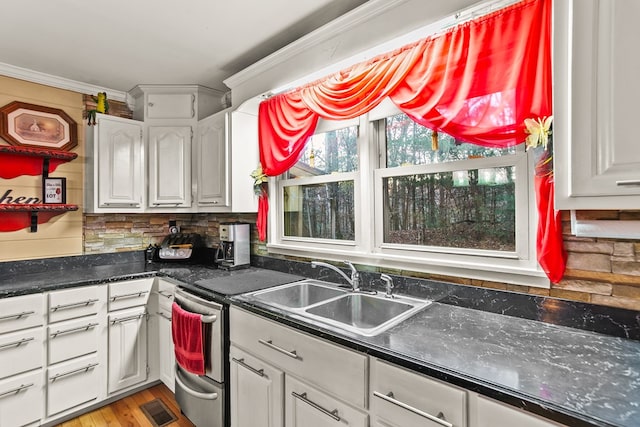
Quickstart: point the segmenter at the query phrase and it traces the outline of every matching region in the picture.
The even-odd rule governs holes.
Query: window
[[[337,240],[352,243],[355,239],[355,199],[354,186],[359,165],[358,148],[358,126],[354,125],[318,132],[308,142],[300,159],[288,173],[286,179],[282,179],[283,235],[288,238]]]
[[[279,178],[272,194],[271,235],[269,250],[276,253],[340,260],[347,259],[365,264],[522,284],[546,286],[544,274],[539,271],[535,259],[535,226],[531,226],[534,203],[531,175],[532,162],[522,145],[505,149],[488,148],[466,143],[443,133],[437,135],[437,150],[432,147],[434,134],[394,108],[385,105],[354,121],[342,122],[321,122],[296,166]]]
[[[512,162],[502,165],[496,163],[496,158],[516,155],[516,148],[500,149],[488,148],[457,141],[453,137],[441,133],[437,135],[437,149],[433,147],[435,135],[432,131],[414,122],[405,113],[384,118],[384,143],[387,168],[396,167],[400,169],[381,172],[382,202],[383,243],[441,247],[492,250],[516,252],[515,220],[516,169]],[[423,167],[411,169],[419,173],[407,173],[403,168],[409,165],[419,165]]]

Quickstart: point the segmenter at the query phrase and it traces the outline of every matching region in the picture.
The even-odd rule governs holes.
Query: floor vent
[[[163,427],[175,421],[177,421],[177,417],[165,406],[164,402],[160,399],[155,399],[140,406],[140,408],[152,424],[155,427]]]

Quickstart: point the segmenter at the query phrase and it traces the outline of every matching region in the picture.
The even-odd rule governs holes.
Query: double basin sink
[[[311,279],[300,281],[246,294],[245,298],[300,316],[309,321],[366,336],[374,336],[396,325],[432,303],[431,301],[395,295],[391,298],[378,294],[361,293],[339,288],[335,284]]]

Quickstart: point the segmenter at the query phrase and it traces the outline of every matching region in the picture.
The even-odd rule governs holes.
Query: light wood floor
[[[165,405],[178,419],[178,420],[168,425],[175,427],[195,427],[192,423],[180,413],[172,392],[163,383],[142,391],[117,401],[113,403],[63,423],[57,427],[150,427],[152,426],[140,408],[141,405],[157,398],[161,398]]]

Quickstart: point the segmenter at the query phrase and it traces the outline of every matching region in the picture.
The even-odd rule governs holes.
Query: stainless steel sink
[[[338,288],[336,284],[310,279],[300,281],[242,295],[244,299],[280,309],[290,314],[315,324],[366,336],[373,336],[396,325],[430,304],[432,301],[396,295],[392,298],[386,298],[381,294],[375,294],[355,293],[343,288]]]
[[[253,293],[252,297],[257,300],[267,304],[287,308],[298,308],[307,307],[347,293],[347,290],[338,288],[334,285],[325,284],[324,282],[309,279],[302,281],[276,287]]]
[[[431,304],[431,301],[404,297],[386,298],[377,295],[359,294],[348,294],[314,306],[305,310],[306,315],[321,322],[325,323],[363,335],[368,336],[375,335],[395,325],[411,316],[423,308]]]

